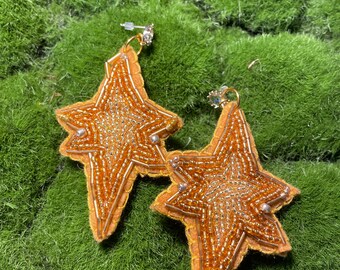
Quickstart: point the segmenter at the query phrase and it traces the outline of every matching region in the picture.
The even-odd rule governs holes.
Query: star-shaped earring
[[[175,114],[166,110],[149,99],[145,90],[137,55],[131,46],[125,44],[117,55],[106,62],[105,67],[106,75],[93,99],[87,101],[74,104],[56,111],[58,122],[65,128],[69,135],[60,147],[60,153],[84,164],[88,191],[88,202],[90,213],[90,223],[94,237],[97,241],[101,241],[109,237],[115,230],[130,193],[137,174],[154,176],[169,175],[165,163],[166,157],[165,139],[182,127],[182,120]],[[138,34],[136,37],[140,43],[145,42],[144,36]]]
[[[283,206],[291,202],[294,196],[299,194],[299,190],[263,169],[260,163],[254,140],[244,115],[239,106],[239,98],[237,92],[230,88],[224,88],[221,94],[215,92],[210,95],[213,104],[222,106],[223,110],[219,120],[211,143],[201,151],[170,152],[167,158],[172,183],[170,187],[159,195],[151,207],[156,210],[174,219],[182,221],[186,227],[186,232],[192,257],[192,269],[236,269],[249,248],[272,254],[285,255],[291,248],[288,238],[274,214]],[[238,102],[228,100],[225,96],[229,91],[237,94]]]

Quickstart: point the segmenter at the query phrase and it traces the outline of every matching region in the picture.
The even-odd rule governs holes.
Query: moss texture
[[[340,8],[338,4],[337,6],[337,1],[333,0],[325,1],[324,0],[320,1],[313,0],[308,2],[308,8],[306,14],[306,20],[303,24],[307,32],[313,33],[314,35],[325,38],[332,39],[333,36],[335,40],[336,39],[340,38]]]
[[[279,217],[292,243],[293,252],[285,259],[250,252],[239,269],[337,269],[339,265],[339,184],[339,81],[338,67],[339,59],[339,14],[333,1],[179,1],[82,1],[4,1],[0,5],[0,113],[0,265],[1,269],[189,269],[190,261],[183,225],[150,211],[149,206],[159,192],[169,185],[169,179],[139,178],[116,234],[100,246],[93,241],[88,222],[85,179],[81,165],[59,155],[57,148],[66,135],[58,125],[54,116],[55,109],[93,96],[104,74],[103,62],[116,53],[132,33],[120,29],[119,22],[130,21],[140,24],[151,22],[155,24],[156,35],[152,46],[141,53],[140,62],[149,96],[158,103],[180,115],[185,121],[185,127],[167,142],[168,149],[200,149],[210,141],[219,113],[209,106],[206,99],[208,92],[225,84],[239,90],[243,109],[250,124],[265,168],[301,189],[302,195],[290,206],[280,212]]]
[[[18,0],[20,1],[3,1],[0,6],[0,36],[1,40],[0,47],[1,54],[0,61],[0,78],[4,77],[6,74],[16,72],[14,71],[28,65],[33,61],[32,56],[38,53],[39,48],[43,42],[43,38],[46,27],[46,10],[41,7],[34,1]]]
[[[306,8],[305,1],[297,0],[299,1],[291,0],[267,1],[252,0],[248,1],[233,0],[229,1],[223,0],[209,0],[205,1],[200,1],[196,2],[199,6],[203,7],[207,14],[219,23],[230,26],[238,26],[243,28],[253,34],[262,33],[277,33],[281,31],[289,31],[296,32],[300,27],[302,22],[302,18]]]

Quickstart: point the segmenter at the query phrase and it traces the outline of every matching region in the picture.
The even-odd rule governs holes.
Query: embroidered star
[[[186,232],[192,257],[192,269],[236,269],[249,248],[264,252],[285,255],[291,248],[287,237],[274,213],[284,205],[288,204],[300,191],[279,178],[264,170],[260,164],[254,141],[242,111],[235,102],[230,102],[224,108],[219,120],[211,143],[201,151],[171,152],[168,156],[168,166],[172,183],[170,187],[159,195],[151,207],[156,210],[174,219],[180,220],[186,225]]]
[[[95,239],[101,241],[109,237],[115,230],[127,200],[137,174],[156,176],[168,174],[165,163],[165,156],[166,152],[164,139],[182,127],[182,121],[177,115],[164,109],[149,99],[143,86],[144,84],[141,74],[137,56],[132,47],[128,46],[122,48],[118,54],[106,62],[105,67],[106,75],[94,97],[87,101],[74,104],[56,111],[58,122],[65,128],[69,135],[60,147],[60,153],[83,163],[87,180],[88,194],[88,202],[90,214],[90,223]]]

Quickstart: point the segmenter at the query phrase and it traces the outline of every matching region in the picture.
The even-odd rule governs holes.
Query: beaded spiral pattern
[[[272,253],[284,256],[291,248],[289,241],[274,213],[284,205],[288,204],[300,191],[279,178],[264,170],[261,166],[253,138],[242,111],[235,102],[229,102],[223,109],[211,143],[201,151],[171,152],[168,156],[168,167],[172,183],[170,187],[159,195],[151,207],[156,210],[174,219],[180,220],[184,223],[192,257],[192,269],[236,269],[240,263],[248,248],[254,249],[267,253]]]
[[[68,131],[69,135],[60,147],[60,153],[83,163],[87,180],[88,194],[88,201],[90,213],[90,223],[95,239],[100,242],[110,236],[115,230],[126,203],[134,181],[138,173],[154,176],[169,175],[165,164],[166,148],[163,140],[182,127],[182,121],[177,115],[164,109],[149,99],[145,91],[137,56],[132,47],[128,46],[122,48],[118,54],[106,62],[105,67],[106,75],[94,97],[86,102],[79,102],[56,111],[58,122]]]

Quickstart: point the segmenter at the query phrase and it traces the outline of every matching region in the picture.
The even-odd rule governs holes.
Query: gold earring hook
[[[234,93],[236,96],[236,100],[238,108],[240,104],[240,98],[239,94],[236,89],[227,87],[225,87],[221,89],[221,99],[220,106],[224,107],[224,103],[225,104],[231,101],[231,100],[227,98],[227,94],[230,93]]]
[[[139,55],[140,54],[142,50],[144,45],[143,46],[142,40],[142,36],[144,36],[140,33],[136,35],[131,37],[131,38],[128,39],[124,46],[125,46],[125,49],[129,46],[132,41],[137,40],[140,46],[139,51],[138,49],[137,55]]]
[[[129,30],[131,31],[135,29],[136,28],[140,28],[144,29],[143,33],[140,33],[132,37],[125,43],[125,47],[127,47],[132,41],[136,39],[139,42],[140,48],[137,53],[138,56],[142,50],[143,47],[145,46],[149,46],[151,45],[154,34],[154,25],[152,24],[145,26],[135,26],[134,23],[130,22],[125,22],[124,24],[120,24],[121,26],[125,28],[125,30]]]

